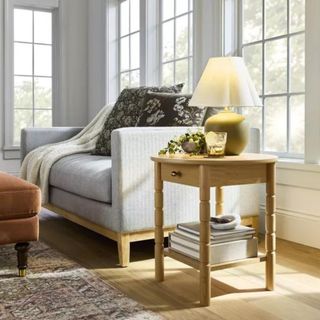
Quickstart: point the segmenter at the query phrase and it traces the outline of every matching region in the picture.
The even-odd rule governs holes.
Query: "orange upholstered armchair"
[[[25,181],[2,172],[0,172],[0,245],[14,243],[18,256],[18,262],[19,276],[25,276],[27,265],[27,255],[29,248],[29,241],[34,241],[38,240],[39,232],[39,221],[38,214],[41,208],[41,196],[40,189],[36,186]]]

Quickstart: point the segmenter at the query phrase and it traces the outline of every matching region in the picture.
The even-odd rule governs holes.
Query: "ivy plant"
[[[206,145],[205,137],[204,133],[200,130],[194,132],[190,131],[178,137],[174,138],[169,141],[167,146],[159,151],[159,155],[173,154],[178,153],[183,153],[183,152],[192,154],[196,155],[205,153]]]

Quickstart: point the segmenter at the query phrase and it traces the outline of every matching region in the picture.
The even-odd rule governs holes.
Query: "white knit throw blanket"
[[[54,144],[50,144],[36,148],[27,155],[23,161],[20,172],[21,178],[39,186],[42,193],[42,204],[45,204],[49,202],[49,177],[51,168],[56,161],[66,156],[78,153],[85,153],[92,152],[95,148],[96,142],[103,127],[105,120],[110,113],[113,107],[112,105],[107,105],[96,116],[80,133],[68,140]]]

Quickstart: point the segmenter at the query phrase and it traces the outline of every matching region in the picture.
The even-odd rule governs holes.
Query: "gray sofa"
[[[130,242],[153,238],[154,217],[153,212],[153,165],[149,156],[156,154],[173,137],[186,132],[191,128],[179,127],[155,127],[141,128],[140,127],[115,129],[112,134],[112,157],[107,157],[88,154],[77,154],[65,157],[55,163],[51,169],[50,178],[50,202],[46,207],[70,220],[86,227],[118,242],[119,261],[121,266],[127,266],[130,258]],[[198,190],[191,187],[172,184],[167,183],[164,188],[165,196],[164,208],[166,232],[170,231],[177,223],[182,222],[194,221],[198,219]],[[82,128],[67,128],[55,127],[50,129],[30,128],[22,130],[22,159],[29,152],[39,146],[68,139],[78,133]],[[245,213],[258,214],[259,197],[253,189],[247,190],[243,187],[225,187],[225,212],[240,213],[245,209]],[[259,152],[259,131],[251,128],[250,141],[247,151],[254,152]],[[214,215],[214,190],[212,190],[212,211]],[[240,196],[246,201],[240,203]],[[243,192],[248,193],[243,197]]]

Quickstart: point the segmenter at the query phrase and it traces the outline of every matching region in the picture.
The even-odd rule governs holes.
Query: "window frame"
[[[142,85],[144,83],[142,74],[144,71],[143,64],[143,60],[141,56],[144,48],[141,43],[143,31],[143,27],[145,24],[143,12],[144,12],[144,8],[143,1],[139,0],[139,12],[140,14],[139,29],[135,31],[131,32],[131,0],[127,0],[129,3],[129,7],[128,11],[129,15],[129,33],[125,34],[126,35],[121,35],[121,3],[126,0],[118,0],[118,31],[117,29],[118,36],[118,51],[119,55],[118,62],[118,83],[119,91],[121,91],[121,75],[125,73],[129,73],[129,87],[131,83],[131,73],[135,71],[139,71],[139,84]],[[136,34],[139,34],[139,48],[140,52],[139,59],[139,68],[131,68],[131,37]],[[121,39],[128,37],[129,43],[129,68],[121,71]]]
[[[13,55],[14,51],[14,9],[18,8],[43,11],[48,11],[52,12],[52,35],[52,90],[52,118],[54,121],[54,111],[58,98],[58,86],[57,84],[58,76],[57,72],[58,68],[58,43],[57,39],[58,35],[58,14],[59,0],[5,0],[5,6],[4,59],[5,64],[4,73],[5,80],[4,83],[4,145],[3,147],[5,159],[19,159],[20,157],[19,151],[21,146],[14,145],[14,108],[13,104],[14,94],[14,59]]]
[[[210,0],[193,1],[193,53],[192,80],[190,87],[194,88],[200,78],[209,58],[213,56],[221,56],[223,53],[223,0],[214,1]],[[140,0],[140,5],[141,9],[140,16],[141,21],[140,28],[142,40],[140,42],[140,53],[142,61],[140,67],[141,67],[140,82],[141,85],[159,86],[161,82],[160,71],[161,71],[160,40],[160,13],[161,0]],[[119,80],[119,16],[119,0],[109,0],[106,4],[106,58],[104,62],[106,70],[105,88],[106,96],[105,94],[106,103],[114,103],[117,99],[120,93]],[[203,34],[203,37],[195,37],[196,34]]]
[[[195,22],[194,24],[195,19],[194,17],[196,1],[192,0],[188,1],[188,11],[180,14],[176,15],[176,0],[171,0],[174,1],[174,14],[172,17],[165,20],[162,19],[163,13],[163,0],[160,0],[159,9],[158,19],[159,37],[159,46],[160,50],[159,59],[159,84],[164,86],[163,79],[163,66],[166,64],[173,63],[173,84],[176,84],[176,63],[180,61],[187,60],[188,62],[188,83],[189,87],[187,93],[191,93],[194,88],[194,71],[195,65],[194,61],[195,55]],[[188,55],[184,57],[180,58],[176,58],[176,45],[175,47],[176,39],[176,20],[184,16],[188,16]],[[174,36],[173,59],[163,62],[163,33],[162,31],[164,22],[165,23],[173,21],[173,38]],[[190,18],[192,15],[192,46],[190,40]],[[192,2],[192,10],[190,10],[190,5]]]
[[[160,86],[162,82],[162,55],[159,50],[162,50],[161,19],[162,0],[140,0],[140,85],[151,85]],[[121,73],[126,71],[121,71],[120,64],[121,47],[120,40],[124,37],[120,35],[121,13],[120,8],[121,0],[112,0],[117,2],[116,11],[112,11],[112,17],[108,11],[115,7],[114,5],[107,5],[108,9],[107,20],[112,23],[112,27],[116,29],[117,37],[116,35],[117,46],[114,45],[113,35],[107,29],[107,42],[106,46],[107,54],[107,70],[114,70],[113,76],[108,76],[106,81],[107,103],[113,103],[116,96],[121,92]],[[190,59],[192,59],[192,68],[188,67],[188,76],[191,81],[189,85],[191,90],[193,89],[197,79],[195,76],[195,41],[194,37],[195,31],[195,14],[196,10],[202,7],[202,3],[192,0],[193,6],[192,10],[174,17],[173,19],[184,15],[188,15],[188,21],[190,20],[190,11],[193,14],[193,22],[192,33],[193,37],[192,46],[192,54],[190,57],[190,48],[187,57],[176,59],[176,61],[188,59],[188,66],[190,63]],[[117,73],[110,63],[110,58],[117,60],[116,66]]]
[[[274,36],[275,37],[265,38],[265,0],[261,0],[262,4],[262,39],[243,44],[243,0],[240,0],[238,6],[237,22],[238,30],[237,34],[238,42],[238,55],[243,57],[243,49],[254,45],[261,44],[262,50],[262,72],[261,87],[262,91],[260,96],[263,105],[262,116],[261,148],[264,153],[273,154],[277,155],[281,158],[303,159],[305,157],[305,153],[301,154],[293,153],[289,152],[291,127],[290,129],[290,101],[293,96],[302,96],[306,97],[306,74],[305,77],[305,91],[290,91],[290,77],[291,73],[290,66],[290,39],[295,36],[304,35],[306,41],[305,27],[303,31],[290,32],[290,0],[287,0],[287,19],[286,26],[287,32],[282,35]],[[287,134],[286,145],[287,152],[282,152],[268,151],[264,149],[265,139],[265,99],[266,99],[272,97],[286,97],[286,110],[287,114],[286,119]],[[286,91],[283,93],[272,94],[265,93],[265,57],[266,43],[276,41],[277,40],[286,39],[287,43],[286,48],[287,59],[286,76]],[[304,104],[304,110],[306,110],[306,106]]]

